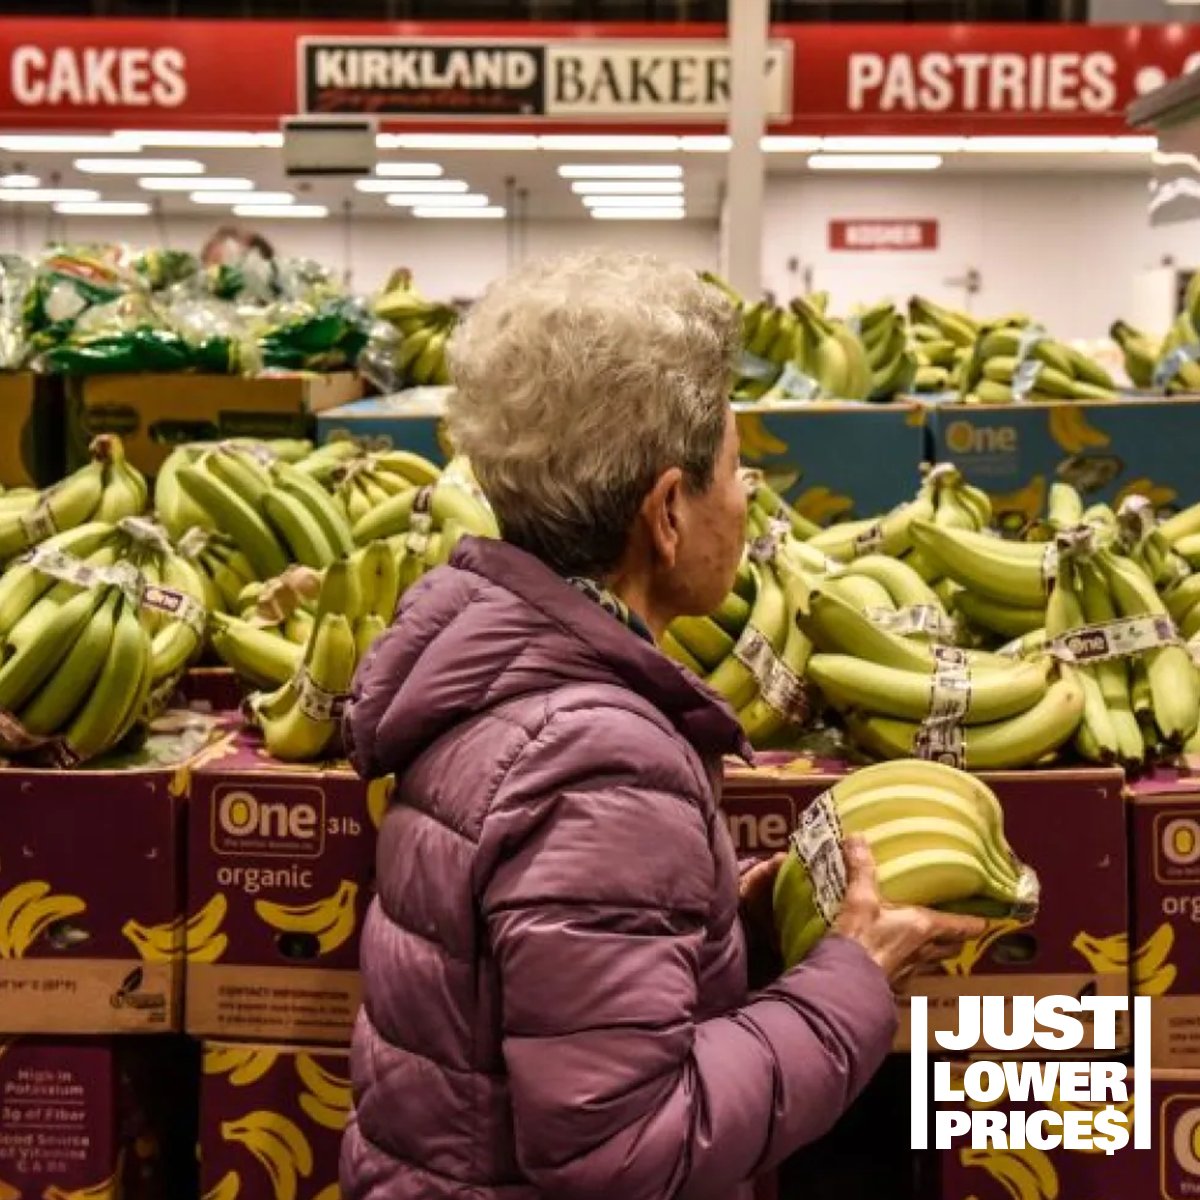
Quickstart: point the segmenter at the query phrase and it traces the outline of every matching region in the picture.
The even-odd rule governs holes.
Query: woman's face
[[[731,589],[744,546],[747,505],[747,491],[740,472],[739,443],[735,418],[731,408],[727,414],[723,441],[716,463],[712,485],[704,492],[682,491],[679,504],[680,532],[679,548],[674,572],[679,586],[678,604],[680,613],[707,614],[718,606]]]

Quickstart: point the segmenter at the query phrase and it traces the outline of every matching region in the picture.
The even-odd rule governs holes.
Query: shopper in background
[[[252,255],[268,262],[274,261],[275,256],[274,248],[264,237],[243,227],[232,225],[220,226],[209,238],[201,250],[201,262],[204,267],[239,265]]]
[[[656,649],[655,639],[677,614],[710,612],[729,590],[742,550],[746,505],[727,390],[739,323],[723,298],[686,268],[629,254],[588,254],[528,266],[487,291],[453,343],[451,430],[496,509],[504,541],[465,540],[450,564],[407,593],[395,625],[362,663],[344,726],[353,763],[365,777],[397,773],[397,797],[380,830],[377,885],[363,938],[364,1001],[351,1058],[356,1109],[344,1144],[341,1185],[348,1200],[456,1197],[654,1200],[739,1196],[743,1184],[831,1126],[883,1060],[895,1029],[892,981],[983,930],[980,920],[881,906],[868,850],[848,842],[849,891],[835,929],[802,964],[750,998],[740,915],[768,925],[775,860],[739,879],[733,848],[718,808],[722,754],[750,754],[732,711]]]

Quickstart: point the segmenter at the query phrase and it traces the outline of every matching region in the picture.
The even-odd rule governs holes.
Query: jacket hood
[[[734,715],[722,699],[527,552],[500,541],[467,537],[457,547],[449,565],[433,572],[406,593],[391,629],[376,642],[359,668],[343,722],[344,745],[357,772],[369,778],[403,770],[448,730],[504,703],[574,685],[617,686],[632,691],[654,706],[703,755],[735,753],[749,758],[751,752]]]

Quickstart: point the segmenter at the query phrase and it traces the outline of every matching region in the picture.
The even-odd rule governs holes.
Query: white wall
[[[790,255],[812,270],[814,288],[831,290],[835,310],[888,297],[901,304],[915,291],[986,317],[1012,311],[1029,312],[1062,338],[1103,336],[1113,320],[1130,310],[1136,273],[1159,262],[1163,253],[1172,252],[1200,260],[1200,238],[1151,230],[1146,207],[1147,183],[1141,176],[991,176],[783,177],[768,183],[764,245],[764,284],[786,296],[798,290],[798,281],[784,266]],[[923,252],[849,252],[828,250],[828,222],[836,218],[937,218],[940,228],[940,248]],[[982,290],[968,301],[964,290],[947,282],[971,268],[981,272]]]
[[[410,266],[421,289],[432,297],[473,296],[508,269],[507,238],[503,221],[359,220],[348,233],[339,219],[320,221],[275,221],[256,224],[281,254],[311,257],[342,271],[348,264],[354,289],[366,292],[376,290],[396,267]],[[525,254],[535,256],[591,246],[617,246],[651,251],[701,267],[716,268],[718,257],[716,221],[660,222],[548,221],[530,223],[524,242]],[[66,225],[66,235],[73,240],[126,241],[134,245],[161,244],[164,239],[154,219],[74,218]],[[175,248],[198,250],[218,221],[168,217],[165,240]],[[0,226],[0,247],[33,251],[43,243],[46,233],[45,221],[30,215],[25,218],[24,237],[19,243],[9,221]]]

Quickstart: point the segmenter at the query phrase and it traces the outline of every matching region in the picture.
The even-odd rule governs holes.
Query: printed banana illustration
[[[307,1090],[301,1094],[299,1102],[306,1114],[319,1125],[337,1132],[344,1128],[352,1105],[352,1094],[350,1081],[342,1078],[321,1065],[313,1055],[301,1053],[295,1057],[297,1073]]]
[[[205,1043],[202,1066],[204,1075],[224,1075],[233,1086],[248,1086],[265,1077],[279,1060],[279,1051],[257,1047],[215,1043]]]
[[[332,895],[309,904],[292,906],[265,900],[255,901],[255,911],[264,922],[282,933],[308,934],[315,938],[319,954],[327,954],[344,944],[353,934],[357,925],[356,903],[358,892],[358,884],[344,880]]]
[[[964,1166],[983,1170],[1004,1188],[1011,1200],[1057,1200],[1059,1189],[1057,1173],[1049,1156],[1043,1151],[1031,1146],[1019,1150],[991,1148],[976,1150],[968,1147],[959,1151],[960,1161]]]
[[[230,1170],[207,1192],[203,1195],[202,1200],[236,1200],[240,1190],[240,1179],[236,1171]]]
[[[21,959],[35,943],[57,922],[84,913],[87,903],[80,897],[67,894],[53,894],[49,883],[42,881],[29,881],[16,885],[0,897],[0,958]]]
[[[302,1130],[286,1116],[267,1110],[256,1110],[237,1120],[221,1123],[221,1133],[223,1140],[241,1143],[262,1165],[270,1178],[276,1200],[297,1200],[299,1181],[311,1177],[314,1165],[312,1149]]]

